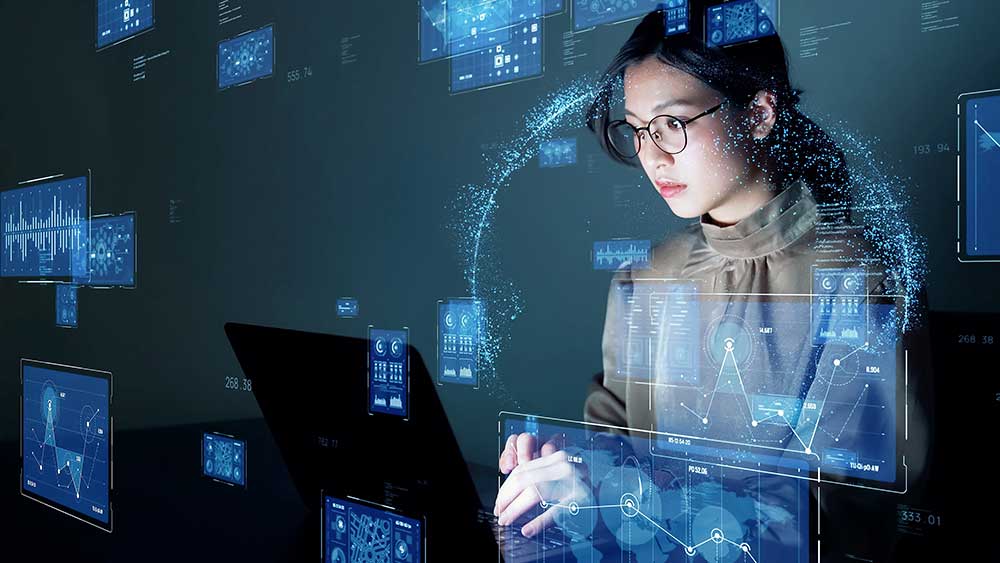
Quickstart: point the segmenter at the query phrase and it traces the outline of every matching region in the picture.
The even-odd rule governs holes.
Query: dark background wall
[[[229,320],[362,336],[367,325],[410,327],[412,342],[431,360],[435,351],[436,300],[466,293],[454,237],[444,226],[454,219],[452,202],[461,185],[484,179],[483,146],[515,135],[515,122],[539,97],[585,72],[601,69],[634,26],[630,22],[575,35],[575,65],[564,65],[564,33],[572,28],[568,13],[545,19],[545,74],[541,79],[455,96],[448,95],[448,62],[417,65],[416,9],[413,2],[244,2],[245,19],[219,27],[216,2],[156,2],[156,30],[102,52],[94,51],[93,2],[0,2],[5,31],[0,37],[4,71],[0,98],[0,177],[4,185],[57,172],[91,168],[93,212],[138,211],[139,285],[135,290],[81,291],[79,328],[67,331],[53,326],[54,288],[0,281],[0,405],[0,437],[11,440],[17,433],[18,358],[27,357],[110,370],[116,378],[116,423],[122,429],[260,416],[251,394],[225,389],[225,377],[241,375],[221,328]],[[783,1],[780,26],[807,109],[828,122],[839,121],[878,141],[879,156],[910,180],[915,203],[909,211],[929,243],[929,298],[934,309],[998,310],[997,265],[959,265],[955,255],[955,110],[958,93],[1000,87],[1000,50],[992,46],[1000,8],[996,2],[957,0],[941,7],[960,27],[923,33],[920,0],[846,1]],[[637,172],[610,164],[583,129],[573,129],[581,150],[575,167],[542,170],[532,162],[501,192],[494,230],[506,274],[521,290],[524,306],[497,366],[520,410],[579,420],[588,377],[600,370],[600,338],[609,275],[592,271],[588,252],[593,241],[620,236],[656,239],[681,226]],[[278,54],[273,78],[219,93],[215,85],[215,50],[218,40],[274,21]],[[480,391],[446,386],[440,390],[467,457],[487,464],[495,457],[496,411],[516,407]],[[844,24],[824,30],[817,57],[802,57],[802,28]],[[360,299],[360,319],[337,319],[334,301],[343,294]],[[146,66],[146,79],[133,83],[132,59],[170,51]],[[290,83],[287,72],[311,66],[313,76]],[[345,36],[358,62],[341,64]],[[916,155],[914,145],[934,144],[931,155]],[[179,222],[170,221],[171,200],[176,200]]]

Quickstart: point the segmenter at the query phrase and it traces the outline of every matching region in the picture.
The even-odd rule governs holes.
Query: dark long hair
[[[721,48],[708,46],[705,41],[704,15],[709,4],[708,0],[690,0],[692,19],[689,33],[665,37],[664,13],[658,10],[645,16],[611,62],[599,83],[600,92],[589,111],[588,126],[597,136],[601,147],[616,161],[635,166],[635,160],[623,160],[610,147],[604,128],[612,118],[610,114],[616,86],[623,80],[625,69],[651,56],[702,81],[738,107],[748,107],[757,92],[764,90],[774,94],[776,107],[775,126],[763,141],[769,182],[780,188],[802,179],[819,202],[846,202],[850,176],[843,151],[825,131],[798,109],[800,91],[791,86],[785,47],[777,34],[750,42]]]

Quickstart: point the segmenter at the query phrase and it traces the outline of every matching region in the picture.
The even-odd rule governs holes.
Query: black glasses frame
[[[699,119],[713,114],[725,105],[728,100],[724,100],[715,106],[689,119],[684,119],[668,114],[663,114],[653,117],[644,127],[636,128],[625,120],[615,120],[607,123],[605,127],[605,138],[610,148],[623,159],[633,159],[641,152],[641,132],[646,131],[655,146],[666,154],[675,155],[686,149],[688,143],[687,126],[691,123]],[[650,127],[653,122],[663,117],[667,117],[680,123],[684,137],[684,143],[680,150],[672,152],[659,145],[654,137]],[[623,124],[632,129],[638,141],[638,146],[633,154],[624,154],[616,147],[611,138],[611,130]]]

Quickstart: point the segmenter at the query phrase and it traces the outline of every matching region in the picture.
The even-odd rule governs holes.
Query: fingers
[[[542,457],[550,455],[554,453],[559,449],[556,444],[551,441],[545,443],[542,447],[540,452]]]
[[[522,535],[528,538],[532,537],[553,524],[555,520],[555,511],[566,508],[558,506],[551,506],[540,515],[532,520],[521,528]]]
[[[499,468],[502,474],[508,474],[517,466],[516,445],[517,434],[511,434],[507,440],[503,451],[499,459]]]
[[[494,514],[500,517],[507,508],[525,489],[532,488],[539,483],[563,479],[573,474],[573,468],[568,462],[565,453],[560,451],[548,456],[538,458],[515,468],[503,484],[498,492]]]
[[[539,495],[537,488],[533,486],[529,486],[520,491],[516,498],[508,504],[504,510],[499,514],[497,523],[501,526],[505,526],[509,525],[531,509],[542,500]]]
[[[525,464],[535,459],[537,440],[534,435],[527,433],[523,433],[516,437],[517,463],[520,465]]]

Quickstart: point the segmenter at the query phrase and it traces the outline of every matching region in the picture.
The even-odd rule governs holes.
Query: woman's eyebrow
[[[674,99],[672,100],[667,100],[659,103],[652,108],[652,112],[656,114],[670,107],[690,107],[694,106],[693,102],[686,99]],[[639,117],[635,114],[627,109],[625,111],[626,115],[630,115],[637,118]]]

